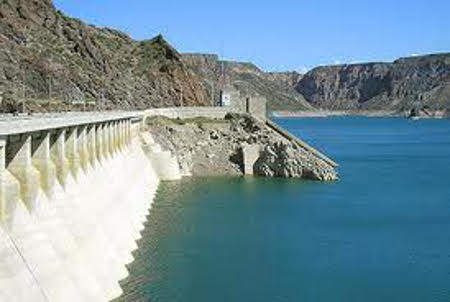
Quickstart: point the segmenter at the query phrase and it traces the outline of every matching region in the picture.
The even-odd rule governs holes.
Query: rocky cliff
[[[205,90],[196,75],[185,67],[180,54],[167,43],[161,36],[145,41],[135,41],[125,34],[115,30],[91,26],[65,15],[54,8],[51,0],[0,0],[0,96],[2,111],[13,111],[21,108],[23,103],[30,110],[44,111],[48,110],[69,109],[84,104],[80,107],[109,109],[137,109],[153,107],[188,105],[205,105],[207,101]]]
[[[444,53],[417,57],[403,58],[390,63],[376,63],[330,66],[318,67],[307,73],[296,85],[296,90],[300,93],[313,105],[324,109],[335,110],[382,110],[402,112],[425,108],[432,111],[450,110],[450,53]]]
[[[217,55],[209,54],[183,54],[183,60],[189,68],[203,80],[204,85],[207,89],[210,96],[214,89],[214,99],[218,101],[220,88],[226,85],[231,85],[244,94],[258,94],[267,98],[268,111],[279,110],[313,110],[312,105],[307,102],[302,95],[295,90],[293,84],[297,82],[301,75],[295,72],[277,73],[266,73],[255,65],[251,63],[220,60]]]

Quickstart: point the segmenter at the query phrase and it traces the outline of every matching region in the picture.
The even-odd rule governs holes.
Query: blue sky
[[[54,0],[55,6],[69,15],[83,19],[87,23],[120,29],[136,39],[150,38],[161,32],[179,51],[216,53],[224,58],[253,62],[266,70],[305,70],[318,65],[346,63],[365,61],[389,61],[401,56],[439,52],[450,52],[450,0],[444,0],[321,0],[295,1],[279,0],[275,1],[231,0],[220,2],[212,0],[162,0],[158,1],[144,0]]]

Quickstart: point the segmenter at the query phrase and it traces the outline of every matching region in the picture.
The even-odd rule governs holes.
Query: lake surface
[[[130,267],[130,277],[122,282],[125,294],[119,301],[208,302],[234,301],[257,302],[288,301],[292,302],[351,301],[450,301],[450,120],[425,120],[415,121],[393,118],[336,117],[312,119],[277,119],[276,122],[298,135],[340,163],[341,180],[333,184],[293,180],[252,178],[240,179],[221,178],[187,179],[180,182],[162,184],[135,256],[136,260]]]

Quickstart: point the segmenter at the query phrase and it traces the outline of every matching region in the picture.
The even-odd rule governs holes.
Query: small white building
[[[231,93],[227,91],[221,91],[220,98],[220,106],[223,107],[230,107],[232,105],[231,102],[232,96],[231,98]]]

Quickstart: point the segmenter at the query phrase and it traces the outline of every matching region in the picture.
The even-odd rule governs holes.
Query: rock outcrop
[[[426,106],[422,107],[416,107],[410,110],[409,115],[408,113],[408,118],[414,119],[431,118],[443,118],[449,116],[449,112],[446,111],[448,110],[431,110]]]
[[[206,105],[207,101],[205,89],[195,74],[186,68],[179,53],[160,36],[147,41],[135,41],[127,35],[116,30],[91,26],[65,15],[54,8],[51,0],[2,0],[0,5],[0,96],[3,111],[13,111],[21,108],[21,103],[30,110],[43,111],[49,110],[70,109],[76,104],[80,107],[107,109],[139,109],[143,108],[188,105]]]
[[[330,166],[321,161],[316,159],[304,150],[298,148],[297,146],[285,141],[279,141],[266,144],[262,152],[260,157],[255,164],[254,170],[257,175],[269,177],[296,178],[300,178],[316,180],[329,181],[336,180],[338,177],[335,170]]]
[[[296,88],[311,104],[322,109],[337,110],[380,110],[404,112],[409,112],[412,108],[425,107],[432,111],[448,110],[450,106],[450,53],[417,57],[403,58],[390,63],[374,63],[318,67],[309,72],[297,83]]]
[[[260,146],[260,155],[254,166],[254,173],[261,176],[272,177],[299,178],[328,181],[338,179],[338,174],[334,168],[308,151],[300,147],[266,126],[266,124],[247,115],[235,114],[228,114],[225,119],[212,119],[202,118],[183,120],[173,120],[162,117],[153,117],[148,120],[150,132],[155,141],[178,158],[181,169],[185,175],[209,176],[214,175],[242,175],[244,171],[242,150],[243,146],[252,145]]]

